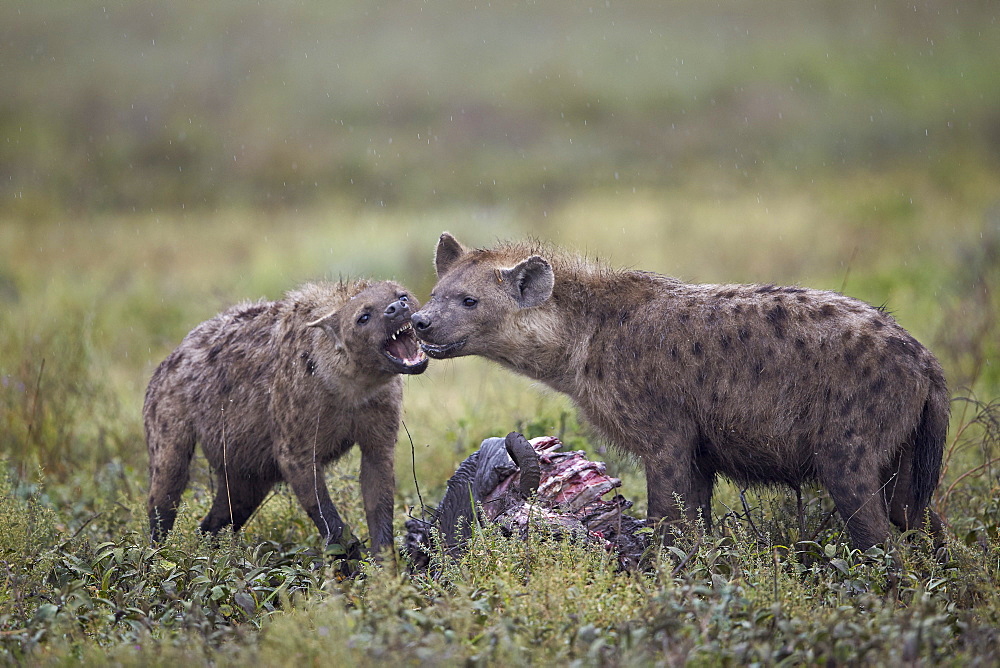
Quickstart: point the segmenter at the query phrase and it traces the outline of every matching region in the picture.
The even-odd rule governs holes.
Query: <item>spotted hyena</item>
[[[153,540],[160,540],[172,527],[196,442],[200,443],[217,480],[213,504],[200,529],[213,534],[230,524],[238,531],[278,481],[287,482],[327,543],[339,543],[344,527],[323,480],[322,467],[345,454],[356,443],[361,451],[360,483],[373,551],[391,545],[394,486],[394,449],[400,420],[403,374],[420,374],[429,362],[415,340],[408,318],[419,305],[403,287],[391,281],[307,284],[278,301],[251,303],[233,307],[196,327],[155,370],[146,393],[143,415],[150,460],[149,518]]]
[[[938,533],[941,522],[927,506],[938,480],[949,415],[949,398],[942,369],[934,356],[882,310],[834,292],[769,285],[698,285],[643,271],[616,271],[537,244],[507,243],[490,249],[468,250],[446,232],[435,249],[438,280],[428,303],[411,318],[424,350],[435,359],[479,354],[569,395],[598,432],[614,445],[643,459],[650,517],[672,523],[682,518],[674,495],[682,496],[688,515],[710,521],[710,500],[719,473],[743,485],[786,484],[795,487],[817,479],[829,492],[846,523],[854,546],[864,549],[887,538],[890,521],[902,529],[918,526],[928,512],[932,529]]]

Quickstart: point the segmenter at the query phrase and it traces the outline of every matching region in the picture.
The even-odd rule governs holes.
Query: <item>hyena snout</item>
[[[438,320],[424,309],[413,314],[411,318],[411,324],[420,343],[421,348],[428,356],[438,359],[443,359],[468,354],[465,350],[466,338],[456,338],[456,331],[451,327],[446,326],[442,329]]]
[[[407,302],[403,300],[398,300],[393,302],[387,306],[384,312],[385,316],[390,318],[401,317],[399,318],[405,317],[406,313],[409,309]]]
[[[432,320],[430,316],[423,311],[418,311],[411,316],[411,323],[418,333],[423,333],[430,331],[432,324]]]

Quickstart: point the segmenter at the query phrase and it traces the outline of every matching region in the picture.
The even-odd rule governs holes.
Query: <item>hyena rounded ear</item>
[[[466,253],[466,249],[448,232],[444,232],[440,237],[436,246],[435,261],[435,267],[438,278],[441,278],[462,255]]]
[[[550,264],[542,257],[536,255],[528,258],[512,268],[499,270],[500,285],[510,294],[521,308],[528,308],[540,305],[551,296],[554,285],[554,273]]]
[[[306,324],[306,328],[318,327],[328,334],[338,345],[341,340],[340,329],[340,323],[337,312],[333,311],[313,321]]]

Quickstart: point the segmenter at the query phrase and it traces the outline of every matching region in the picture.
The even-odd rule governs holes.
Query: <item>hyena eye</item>
[[[370,314],[366,313],[364,313],[358,318],[357,323],[359,325],[363,325],[368,322],[370,318]]]
[[[478,302],[478,300],[472,297],[467,297],[463,299],[463,305],[468,308],[472,308],[476,306]]]
[[[398,300],[402,302],[406,302],[408,300],[408,296],[405,294],[401,294],[403,295],[399,295]]]

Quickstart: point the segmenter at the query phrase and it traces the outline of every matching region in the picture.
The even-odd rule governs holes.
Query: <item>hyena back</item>
[[[341,457],[356,443],[361,451],[360,483],[373,551],[391,545],[394,486],[394,450],[400,418],[403,374],[422,373],[428,362],[416,343],[408,317],[420,305],[396,283],[359,281],[351,283],[307,284],[278,301],[245,304],[231,308],[196,327],[154,372],[146,393],[143,416],[150,461],[149,519],[153,541],[158,541],[172,528],[196,443],[200,443],[216,478],[216,496],[200,529],[213,534],[229,524],[239,531],[278,480],[287,482],[327,543],[339,543],[344,525],[331,499],[322,476],[323,466]]]
[[[799,484],[816,479],[829,491],[848,528],[854,546],[864,549],[888,537],[890,521],[902,529],[919,527],[928,512],[932,530],[940,533],[940,519],[927,507],[938,480],[949,417],[949,399],[943,372],[934,356],[880,309],[834,292],[768,285],[695,285],[647,272],[610,270],[568,254],[530,244],[503,244],[487,250],[468,250],[446,232],[435,250],[438,281],[428,303],[411,318],[424,350],[433,358],[481,355],[569,395],[600,434],[614,445],[644,460],[650,518],[673,523],[683,518],[674,496],[682,496],[689,519],[700,514],[708,524],[713,485],[719,473],[743,485]]]

